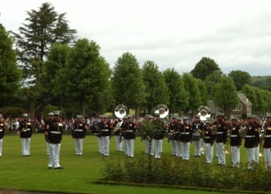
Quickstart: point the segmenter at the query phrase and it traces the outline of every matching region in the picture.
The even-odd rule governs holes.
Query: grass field
[[[3,154],[0,160],[0,189],[32,191],[62,192],[79,193],[89,193],[102,194],[107,193],[118,194],[127,193],[131,194],[135,193],[164,194],[180,193],[185,194],[197,194],[201,193],[205,194],[210,192],[204,191],[195,191],[179,189],[173,189],[149,187],[141,187],[113,185],[100,185],[92,183],[100,178],[101,178],[101,168],[104,168],[104,160],[123,160],[124,156],[122,152],[116,152],[115,139],[113,136],[110,143],[110,157],[104,158],[98,153],[97,136],[87,136],[84,140],[84,152],[82,156],[75,156],[74,142],[70,135],[64,135],[61,146],[60,163],[64,170],[47,169],[48,157],[46,154],[46,146],[43,134],[33,134],[31,141],[31,157],[22,157],[21,152],[21,145],[19,135],[7,135],[4,137],[3,144]],[[144,143],[140,141],[140,138],[136,138],[135,145],[135,158],[143,152],[145,148]],[[165,138],[164,140],[163,151],[163,157],[171,157],[171,147]],[[191,157],[190,161],[197,160],[205,161],[205,156],[198,158],[193,158],[193,144],[191,144]],[[241,154],[241,159],[243,163],[247,162],[246,154],[242,145]],[[217,166],[217,158],[214,158],[213,163],[214,168],[222,168]],[[226,155],[227,159],[227,164],[230,165],[230,155]]]

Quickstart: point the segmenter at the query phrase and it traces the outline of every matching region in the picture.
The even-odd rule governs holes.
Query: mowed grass
[[[84,140],[84,151],[82,156],[76,156],[75,154],[74,141],[70,135],[64,135],[61,146],[60,161],[61,166],[65,168],[63,170],[47,169],[48,157],[46,154],[46,146],[43,134],[33,134],[31,141],[31,157],[23,157],[21,154],[21,142],[18,134],[14,135],[7,135],[4,137],[3,144],[3,153],[0,159],[0,189],[34,191],[60,192],[79,193],[109,193],[116,194],[127,193],[131,194],[135,193],[164,194],[180,193],[185,194],[189,194],[210,193],[207,191],[196,191],[179,189],[148,187],[122,186],[118,185],[104,185],[94,184],[93,182],[101,178],[102,178],[101,170],[104,166],[106,160],[124,160],[125,156],[122,152],[116,152],[115,137],[112,136],[110,144],[110,157],[105,158],[98,153],[97,136],[88,135]],[[139,137],[137,137],[135,143],[135,158],[144,152],[145,148],[144,142],[141,142]],[[175,158],[171,155],[171,145],[164,138],[163,149],[163,157]],[[190,161],[198,160],[204,162],[206,157],[194,158],[193,155],[194,149],[191,143],[191,157]],[[241,159],[243,163],[247,162],[246,154],[242,145],[241,154]],[[217,165],[217,158],[214,157],[212,166],[215,168],[224,168]],[[230,155],[226,155],[227,159],[227,164],[230,165]],[[261,164],[263,159],[261,158]]]

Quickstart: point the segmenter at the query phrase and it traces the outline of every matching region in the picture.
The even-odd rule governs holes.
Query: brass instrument
[[[127,113],[127,107],[125,105],[121,104],[119,104],[119,105],[115,107],[115,112],[114,112],[116,117],[122,119]]]
[[[241,126],[238,132],[240,137],[244,139],[246,135],[247,131],[247,130],[246,126],[242,126],[242,128]]]
[[[164,104],[160,104],[156,106],[155,108],[155,112],[153,113],[157,114],[155,113],[159,113],[160,117],[160,118],[164,118],[168,116],[169,112],[169,108],[165,105]]]
[[[210,108],[206,106],[200,106],[198,109],[199,113],[197,114],[200,115],[200,119],[203,121],[206,121],[209,117],[210,119],[211,114],[210,116]]]

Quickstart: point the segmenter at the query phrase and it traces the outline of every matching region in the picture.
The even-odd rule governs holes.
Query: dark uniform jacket
[[[164,128],[164,122],[161,120],[154,120],[153,123],[155,132],[154,139],[159,140],[164,138],[165,129]]]
[[[202,136],[203,135],[199,133],[202,131],[203,131],[203,129],[204,123],[200,122],[193,122],[192,126],[193,134],[192,133],[193,137],[194,142],[195,141],[199,141]]]
[[[132,123],[126,122],[123,127],[123,135],[125,139],[135,139],[136,135],[135,132],[136,134],[136,128],[135,123]]]
[[[176,122],[171,122],[169,125],[168,134],[169,132],[169,140],[178,140],[179,136],[178,138],[179,134],[178,127],[178,123]]]
[[[49,121],[49,123],[47,124],[49,127],[49,129],[45,128],[45,133],[47,142],[50,143],[57,144],[61,143],[62,137],[62,135],[64,127],[63,123],[55,121]]]
[[[75,122],[73,126],[72,133],[72,137],[75,138],[84,138],[86,135],[86,124],[81,122]]]
[[[266,148],[271,148],[271,126],[270,125],[266,125],[264,128],[265,132],[264,138],[264,142],[263,147]]]
[[[190,142],[192,137],[192,126],[187,124],[181,124],[180,127],[179,138],[180,136],[179,140],[182,142]]]
[[[114,131],[114,135],[117,136],[121,135],[122,128],[123,122],[124,121],[115,121],[114,125],[114,129],[117,125],[120,125],[116,131]]]
[[[23,121],[19,123],[20,138],[30,138],[32,135],[32,126],[30,121]]]
[[[5,124],[2,122],[0,122],[0,139],[2,139],[4,137],[5,133]]]
[[[230,146],[240,146],[242,141],[242,139],[240,135],[239,136],[239,131],[241,126],[240,125],[234,126],[231,125],[229,128],[230,134]]]
[[[259,127],[261,127],[257,124],[253,124],[255,123],[251,124],[250,124],[246,126],[246,129],[247,133],[246,131],[245,142],[245,148],[250,148],[257,147],[260,139],[259,136]]]
[[[222,143],[220,142],[226,143],[227,137],[227,133],[228,129],[227,128],[227,124],[224,122],[218,123],[220,122],[214,122],[213,125],[216,125],[217,129],[216,136],[216,142],[218,143]]]
[[[98,125],[100,131],[100,135],[104,137],[105,136],[110,136],[111,138],[111,133],[110,122],[99,122]]]
[[[204,136],[203,134],[204,138],[204,142],[206,143],[210,143],[212,146],[213,144],[214,143],[216,138],[216,134],[213,134],[213,130],[212,132],[211,127],[213,126],[209,125],[211,126],[204,125],[203,130]]]

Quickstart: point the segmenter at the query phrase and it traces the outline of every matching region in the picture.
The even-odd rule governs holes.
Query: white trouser
[[[206,157],[206,163],[211,164],[213,159],[213,145],[210,144],[212,143],[205,143]]]
[[[82,155],[83,151],[83,138],[75,138],[75,147],[76,155]]]
[[[161,158],[161,154],[162,150],[163,140],[161,139],[153,139],[153,145],[155,158]]]
[[[122,139],[123,151],[126,156],[127,154],[127,148],[126,144],[126,140],[122,135]]]
[[[217,142],[217,146],[218,160],[218,164],[225,165],[226,165],[225,153],[224,148],[224,143],[222,142]]]
[[[270,168],[271,166],[271,148],[264,148],[264,154],[265,166],[266,168]]]
[[[59,158],[61,145],[60,143],[58,144],[49,143],[49,154],[48,167],[52,167],[56,168],[60,167],[60,156]]]
[[[251,148],[246,148],[247,155],[248,159],[248,169],[252,169],[252,163],[255,162],[255,147]]]
[[[148,154],[154,155],[154,140],[152,140],[151,145],[151,149],[150,146],[150,142],[146,139],[144,140],[145,144],[145,153]],[[150,152],[152,153],[149,153]]]
[[[190,152],[190,142],[180,142],[181,146],[182,156],[183,160],[189,160]]]
[[[126,146],[127,156],[130,157],[134,157],[134,139],[126,139]]]
[[[0,139],[0,156],[2,156],[2,149],[3,139],[4,138]]]
[[[22,151],[22,155],[30,155],[30,146],[31,138],[21,138]]]
[[[201,155],[204,155],[204,149],[205,145],[204,147],[205,143],[203,139],[204,138],[200,138],[201,150]]]
[[[120,135],[115,135],[116,143],[116,147],[117,151],[122,151],[122,140],[121,142],[122,138]]]
[[[49,145],[47,141],[46,142],[46,152],[48,156],[49,154]]]
[[[102,141],[102,152],[104,155],[105,156],[109,156],[109,150],[110,140],[110,136],[103,136],[101,137]]]
[[[239,147],[237,146],[231,146],[231,150],[232,162],[233,167],[239,167],[240,161],[240,145]]]
[[[103,149],[102,146],[103,148],[102,143],[102,138],[97,136],[98,144],[99,153],[102,154],[103,154]]]
[[[255,162],[259,163],[259,144],[256,148],[255,146]]]
[[[181,150],[182,150],[180,141],[176,140],[175,139],[175,143],[176,147],[175,146],[176,153],[176,157],[182,157],[182,153]]]
[[[197,141],[193,141],[194,143],[194,156],[201,156],[201,151],[202,141],[201,140],[203,139],[201,139]]]
[[[172,155],[176,155],[176,141],[174,140],[170,140],[172,147]]]

